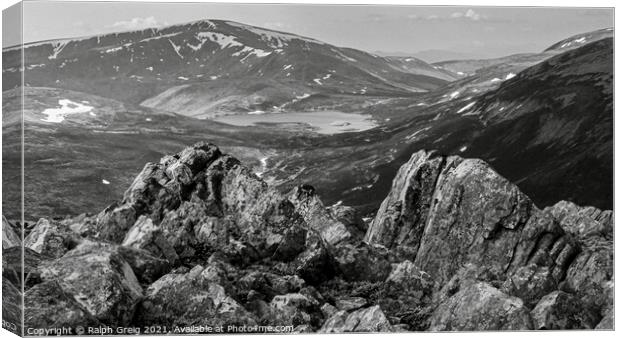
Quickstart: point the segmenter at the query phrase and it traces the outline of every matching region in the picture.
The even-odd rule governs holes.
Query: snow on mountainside
[[[189,115],[197,116],[210,115],[214,110],[239,111],[267,110],[287,104],[303,93],[318,94],[369,95],[408,95],[434,89],[452,79],[446,72],[438,71],[428,64],[413,68],[394,66],[391,60],[361,51],[333,46],[313,39],[232,22],[215,20],[204,20],[182,25],[74,39],[44,42],[25,45],[24,54],[26,69],[25,81],[28,86],[63,88],[82,91],[134,104],[146,103],[151,108],[183,111],[184,107],[177,102],[161,99],[170,90],[187,89],[185,93],[191,92],[192,98],[207,97],[210,102],[220,102],[210,110],[188,111]],[[6,88],[17,86],[20,80],[19,48],[8,48],[3,51],[4,62],[3,79]],[[208,93],[215,88],[218,93],[214,96]],[[239,98],[252,97],[251,103]]]

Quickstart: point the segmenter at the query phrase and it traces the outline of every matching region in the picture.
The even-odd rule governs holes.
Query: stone
[[[41,278],[45,281],[56,281],[64,293],[73,298],[91,315],[103,324],[125,326],[129,324],[133,317],[134,311],[142,296],[142,289],[131,267],[123,257],[110,245],[88,242],[84,242],[60,258],[41,264]]]
[[[199,264],[186,273],[171,273],[163,276],[146,289],[144,293],[144,299],[141,303],[137,315],[136,322],[142,325],[163,325],[170,326],[201,325],[217,326],[222,325],[256,325],[256,320],[253,314],[244,309],[241,305],[226,293],[225,288],[214,282],[203,273],[205,269]]]
[[[24,299],[24,305],[25,309],[24,318],[25,326],[31,328],[45,328],[62,327],[74,329],[78,326],[87,327],[100,325],[99,321],[95,319],[92,315],[71,296],[64,292],[58,282],[54,281],[48,281],[38,284],[26,291]]]
[[[66,229],[63,225],[41,218],[36,224],[30,233],[24,240],[24,246],[29,248],[36,252],[46,256],[56,258],[60,257],[76,246],[81,242],[81,238],[67,227]]]
[[[531,315],[535,329],[561,330],[574,329],[593,329],[601,318],[596,312],[583,306],[580,300],[572,295],[562,291],[555,291],[541,298],[531,312]]]
[[[352,297],[348,296],[350,297],[344,297],[338,298],[335,302],[335,304],[338,310],[343,310],[349,312],[363,307],[367,304],[367,300],[361,297]]]
[[[339,274],[347,281],[368,281],[373,282],[384,281],[388,276],[391,269],[391,265],[389,259],[389,253],[385,247],[378,246],[362,243],[355,245],[346,243],[333,248],[332,253]]]
[[[430,331],[475,331],[498,330],[530,330],[534,328],[527,308],[519,298],[509,296],[490,285],[483,282],[477,282],[464,286],[453,295],[438,306],[430,318]]]
[[[385,282],[384,288],[387,296],[401,299],[409,305],[420,304],[418,305],[429,303],[431,300],[434,287],[434,282],[429,274],[418,269],[411,261],[406,260],[394,265],[390,274]]]
[[[314,187],[307,185],[302,185],[294,189],[289,194],[289,199],[295,207],[297,212],[302,216],[310,228],[316,230],[327,244],[331,245],[335,245],[351,238],[351,234],[347,229],[345,225],[334,218],[326,209],[321,200],[317,196]]]
[[[173,246],[164,235],[160,227],[155,226],[150,218],[144,216],[140,216],[133,226],[130,228],[122,242],[122,246],[138,249],[145,250],[151,253],[153,256],[165,259],[173,265],[177,263],[179,258]]]
[[[17,246],[21,246],[21,238],[17,234],[12,226],[7,219],[6,219],[3,214],[2,219],[2,250]]]
[[[609,210],[604,211],[593,207],[582,207],[568,201],[561,201],[552,206],[545,208],[545,211],[550,212],[562,227],[566,231],[578,237],[599,236],[603,236],[612,239],[613,233],[613,212]]]
[[[346,311],[339,311],[327,319],[319,331],[319,333],[333,333],[356,332],[394,332],[394,329],[379,306],[376,305],[371,307],[360,309],[351,313],[347,313]]]
[[[597,330],[614,330],[614,311],[612,310],[613,311],[608,311],[606,315],[603,318],[597,325],[595,328]]]

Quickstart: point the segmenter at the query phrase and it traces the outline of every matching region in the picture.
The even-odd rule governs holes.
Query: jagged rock
[[[340,204],[336,204],[326,209],[333,215],[336,220],[345,225],[347,229],[355,239],[359,239],[363,238],[368,228],[362,217],[354,207],[347,206]]]
[[[553,215],[563,228],[567,232],[579,237],[586,237],[594,235],[604,236],[610,239],[613,235],[613,212],[609,210],[603,211],[593,207],[582,207],[568,201],[560,201],[554,205],[544,209]]]
[[[2,218],[2,250],[17,246],[21,246],[21,239],[14,230],[10,223],[3,215]]]
[[[393,248],[397,246],[412,246],[414,253],[418,249],[433,199],[433,195],[438,177],[444,167],[447,166],[446,161],[455,162],[456,158],[446,159],[431,152],[420,151],[412,155],[408,162],[401,167],[393,181],[390,192],[381,205],[365,236],[365,241],[369,243],[380,244],[389,248]]]
[[[133,226],[128,232],[123,240],[122,245],[128,247],[145,250],[157,257],[163,258],[172,264],[176,264],[179,258],[175,250],[166,238],[159,227],[156,227],[153,223],[151,219],[145,216],[140,216]]]
[[[564,283],[564,289],[574,293],[586,304],[598,309],[602,312],[613,305],[613,242],[605,239],[601,237],[593,236],[588,241],[583,243],[583,250],[572,262],[567,270],[566,277]]]
[[[334,275],[334,265],[323,239],[314,231],[309,231],[306,236],[305,251],[298,255],[298,256],[292,264],[295,268],[295,273],[311,285],[315,285],[321,282],[331,279]]]
[[[546,294],[558,288],[558,283],[553,277],[548,267],[542,266],[538,266],[534,264],[530,264],[516,270],[503,284],[502,291],[520,298],[528,305],[532,306]]]
[[[339,311],[326,320],[318,333],[332,333],[355,332],[393,332],[394,329],[379,306],[376,305],[368,308],[358,310],[349,314],[345,311]]]
[[[462,330],[466,331],[479,330],[531,330],[533,326],[528,310],[519,298],[509,296],[488,284],[483,282],[476,282],[465,285],[453,295],[438,306],[431,317],[430,331],[443,331]]]
[[[388,251],[385,247],[370,245],[363,243],[356,245],[346,243],[336,247],[331,251],[340,274],[345,280],[352,281],[369,281],[373,282],[384,281],[389,275],[391,268]]]
[[[57,258],[61,256],[79,244],[82,239],[69,229],[56,223],[53,223],[46,219],[41,218],[29,234],[24,240],[24,246],[29,248],[36,252],[50,257]]]
[[[126,261],[134,272],[139,282],[147,285],[152,283],[160,277],[169,272],[175,264],[171,262],[165,259],[161,259],[151,255],[149,252],[143,250],[122,246],[118,246],[114,248]]]
[[[256,321],[253,315],[247,311],[236,301],[228,295],[222,286],[212,281],[208,274],[202,266],[197,266],[186,273],[170,273],[162,277],[145,290],[145,297],[137,312],[137,323],[144,325],[165,325],[169,326],[202,325],[216,326],[221,325],[256,325]]]
[[[142,289],[131,267],[120,254],[109,245],[90,242],[84,242],[60,258],[41,265],[41,276],[44,281],[57,281],[64,293],[73,298],[87,311],[98,320],[105,324],[112,325],[127,325],[133,317],[134,310],[142,295]]]
[[[326,243],[330,245],[335,245],[351,238],[351,234],[347,229],[345,225],[335,219],[327,210],[316,194],[314,188],[308,185],[303,185],[294,189],[290,194],[289,200],[294,204],[297,211],[304,219],[310,228],[317,230]]]
[[[411,262],[407,260],[395,265],[385,282],[385,291],[388,296],[404,300],[410,306],[414,304],[418,304],[429,303],[431,300],[434,283],[431,277],[425,272],[420,270]]]
[[[564,329],[590,329],[595,328],[601,317],[590,309],[584,307],[580,301],[572,295],[561,291],[555,291],[542,298],[531,312],[531,316],[534,324],[535,329],[563,330]]]
[[[356,310],[365,306],[367,303],[366,299],[365,299],[361,297],[341,297],[336,300],[335,304],[339,311],[340,310],[341,310],[349,312],[353,310]]]
[[[269,304],[271,310],[272,316],[270,320],[271,325],[292,325],[296,326],[301,325],[312,325],[317,323],[316,316],[320,313],[319,302],[312,297],[299,293],[290,293],[292,294],[280,295],[274,297]]]
[[[24,286],[25,290],[41,282],[41,276],[40,265],[43,259],[43,257],[38,253],[29,248],[11,247],[11,248],[3,250],[3,257],[2,261],[3,271],[3,277],[10,281],[14,285],[19,288],[21,288],[22,280],[22,274],[23,272]],[[22,261],[22,254],[23,256],[23,264]]]
[[[336,307],[328,303],[324,303],[321,307],[320,309],[326,319],[332,316],[337,312],[340,311]]]
[[[22,328],[22,295],[19,289],[9,280],[3,276],[2,281],[2,312],[3,328],[11,332],[19,335],[23,335]]]
[[[607,312],[607,313],[603,318],[597,325],[595,328],[597,330],[614,330],[614,311],[612,310]]]
[[[78,326],[87,327],[100,325],[100,323],[70,295],[65,293],[60,285],[55,281],[48,281],[37,285],[28,290],[25,294],[24,301],[25,312],[24,317],[25,326],[32,328],[42,328],[63,327],[75,329]]]

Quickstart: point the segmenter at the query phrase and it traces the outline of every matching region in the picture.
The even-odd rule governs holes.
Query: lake
[[[353,132],[367,130],[377,126],[370,116],[354,113],[346,113],[335,111],[317,111],[315,112],[293,112],[271,113],[253,112],[245,114],[221,116],[214,118],[215,121],[232,125],[241,126],[248,126],[264,124],[281,124],[285,129],[287,125],[296,124],[300,124],[308,126],[315,132],[322,134],[334,134],[348,132]]]

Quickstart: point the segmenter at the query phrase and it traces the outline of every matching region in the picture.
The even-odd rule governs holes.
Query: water
[[[267,123],[268,124],[282,124],[285,128],[287,124],[302,124],[310,126],[316,132],[322,134],[332,134],[368,130],[378,125],[367,115],[352,113],[346,113],[335,111],[318,111],[316,112],[294,112],[272,113],[262,113],[254,112],[238,115],[231,115],[216,117],[215,121],[238,126],[249,126]]]

